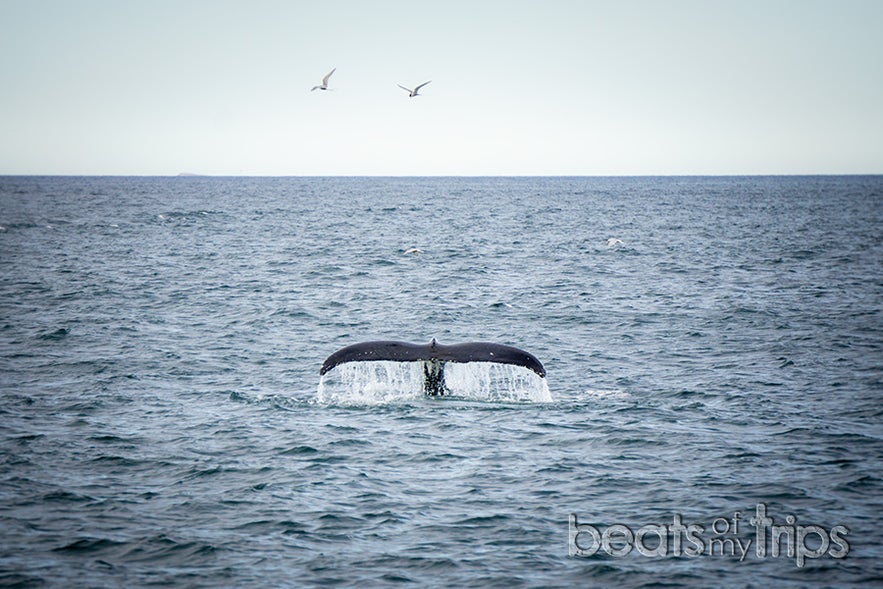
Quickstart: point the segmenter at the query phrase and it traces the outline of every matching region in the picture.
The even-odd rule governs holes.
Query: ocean
[[[883,586],[883,176],[812,177],[436,178],[0,177],[0,585],[18,587],[530,587]],[[373,339],[428,343],[481,341],[516,346],[539,358],[547,374],[489,393],[478,365],[464,364],[455,394],[428,398],[407,378],[385,380],[379,364],[350,364],[349,385],[330,392],[318,373],[325,358],[344,346]]]

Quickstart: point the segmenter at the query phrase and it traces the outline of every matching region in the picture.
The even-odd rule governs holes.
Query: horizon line
[[[648,178],[659,177],[682,178],[745,177],[808,177],[881,176],[883,172],[849,172],[845,173],[827,172],[817,172],[813,173],[651,173],[629,174],[422,174],[213,174],[191,173],[158,174],[94,173],[0,173],[0,178],[53,177],[64,177],[71,178],[82,177],[105,178],[179,178],[183,179],[204,178]]]

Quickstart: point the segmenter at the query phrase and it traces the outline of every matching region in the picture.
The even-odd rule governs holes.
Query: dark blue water
[[[0,585],[98,587],[345,586],[560,587],[587,586],[852,586],[883,583],[883,177],[685,178],[4,178],[0,186]],[[552,402],[488,399],[477,394],[438,399],[372,389],[354,400],[319,398],[319,369],[325,357],[344,345],[375,338],[427,342],[433,337],[446,344],[485,339],[529,350],[544,363]],[[750,524],[763,508],[772,522]],[[763,530],[765,552],[755,551]]]

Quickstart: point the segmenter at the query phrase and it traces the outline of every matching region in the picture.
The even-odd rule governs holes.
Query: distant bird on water
[[[334,67],[328,74],[323,77],[321,85],[317,85],[312,88],[311,91],[315,91],[316,89],[323,90],[328,90],[328,83],[330,76],[337,70]]]
[[[403,86],[399,84],[398,86],[409,93],[409,97],[413,97],[418,96],[418,91],[423,87],[431,82],[430,80],[419,85],[412,90]]]

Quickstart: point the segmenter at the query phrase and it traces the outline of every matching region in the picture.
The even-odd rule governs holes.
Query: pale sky
[[[883,173],[883,0],[660,0],[656,1],[602,0],[352,0],[0,0],[0,174],[174,175],[182,172],[217,175],[598,175]],[[431,79],[418,98],[410,98],[396,84],[410,87]],[[310,91],[332,67],[331,91]]]

